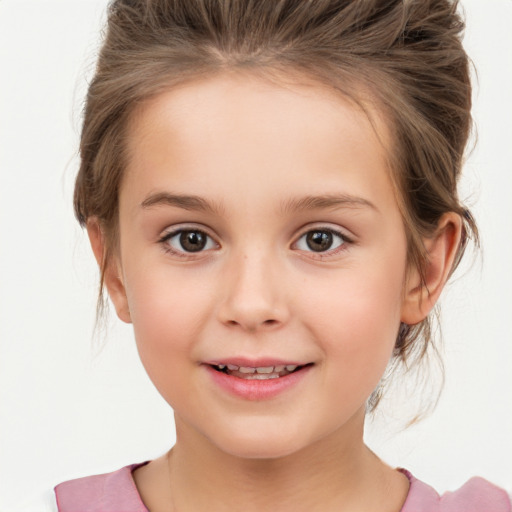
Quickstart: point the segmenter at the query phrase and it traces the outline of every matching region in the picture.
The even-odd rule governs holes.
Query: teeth
[[[291,372],[295,371],[298,367],[298,365],[281,365],[265,367],[247,367],[239,366],[231,364],[219,364],[215,366],[220,370],[225,370],[226,368],[230,371],[235,372],[239,372],[248,375],[254,375],[252,374],[263,375],[278,374],[284,372],[284,371]]]
[[[264,374],[254,373],[256,374],[248,375],[247,377],[243,377],[247,380],[263,380],[274,379],[279,378],[279,375],[274,373],[272,374]]]
[[[274,371],[274,367],[259,367],[255,369],[258,374],[269,374],[273,372]]]
[[[254,373],[256,372],[256,368],[252,367],[240,367],[238,371],[241,373],[250,374]]]

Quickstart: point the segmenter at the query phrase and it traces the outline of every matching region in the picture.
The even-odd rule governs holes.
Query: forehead
[[[334,127],[339,129],[344,118],[349,117],[364,130],[371,126],[383,149],[388,147],[389,131],[383,116],[377,107],[377,102],[368,88],[361,84],[354,90],[347,93],[320,82],[316,79],[300,74],[286,75],[282,74],[264,75],[260,73],[232,71],[200,79],[186,81],[148,99],[136,108],[129,121],[129,134],[139,136],[146,130],[152,131],[158,121],[174,121],[177,129],[176,134],[184,140],[191,130],[197,141],[202,133],[221,128],[219,121],[236,129],[242,125],[267,133],[279,131],[280,139],[288,134],[296,140],[298,134],[289,128],[310,125],[316,129],[319,136],[324,136],[326,143],[332,138],[327,132]],[[318,133],[319,125],[324,123],[325,131]],[[349,133],[338,133],[346,138]],[[283,127],[288,128],[287,132],[281,131]],[[337,133],[330,132],[335,138]],[[359,135],[354,133],[354,139]]]
[[[389,130],[378,110],[366,98],[358,103],[332,89],[313,81],[271,80],[248,74],[225,74],[187,83],[164,92],[142,103],[130,119],[127,139],[128,161],[126,181],[136,182],[138,191],[143,188],[147,191],[163,186],[176,187],[192,185],[197,194],[213,193],[223,180],[238,182],[241,191],[265,180],[270,193],[288,190],[292,184],[310,193],[328,193],[330,188],[338,186],[341,175],[349,188],[358,188],[366,180],[366,188],[377,194],[384,181],[388,189],[387,153],[389,146]]]

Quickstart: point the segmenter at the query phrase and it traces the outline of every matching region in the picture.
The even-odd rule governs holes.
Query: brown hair
[[[115,250],[118,221],[118,192],[126,161],[124,135],[130,116],[137,105],[159,92],[190,80],[229,70],[244,70],[269,76],[299,74],[331,87],[362,105],[361,91],[368,91],[389,123],[394,143],[389,158],[408,240],[408,258],[423,273],[428,259],[421,239],[435,232],[440,217],[447,212],[456,212],[463,220],[462,238],[453,269],[457,266],[470,236],[479,242],[475,221],[458,199],[457,186],[471,124],[471,89],[468,58],[460,42],[464,24],[458,12],[457,1],[443,0],[114,0],[109,4],[107,28],[96,71],[87,95],[80,148],[81,164],[76,181],[74,200],[75,214],[83,226],[90,217],[98,217],[107,243],[101,273],[99,312],[103,306],[103,279],[105,267]],[[416,325],[401,325],[397,337],[393,361],[405,363],[408,368],[424,357],[433,337],[431,317]],[[369,410],[376,406],[380,394],[374,393],[369,402]]]

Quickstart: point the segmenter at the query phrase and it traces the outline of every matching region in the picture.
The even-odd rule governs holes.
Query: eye
[[[160,242],[166,246],[166,249],[173,253],[195,253],[214,248],[217,244],[213,241],[211,237],[201,230],[193,229],[182,229],[166,234],[161,238]]]
[[[303,234],[296,243],[295,245],[297,249],[305,251],[311,251],[319,253],[330,251],[337,249],[343,245],[349,240],[340,233],[329,229],[314,229]]]

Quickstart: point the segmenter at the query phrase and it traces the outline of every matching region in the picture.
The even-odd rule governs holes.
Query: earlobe
[[[428,261],[425,271],[423,283],[418,269],[412,269],[406,279],[402,309],[401,322],[410,325],[414,325],[425,319],[435,305],[449,277],[461,239],[462,223],[460,216],[453,212],[448,212],[441,217],[438,228],[433,236],[424,240],[424,244],[427,251]]]
[[[121,269],[119,264],[114,256],[108,254],[103,231],[97,218],[92,218],[87,221],[87,230],[92,250],[101,272],[103,272],[103,284],[107,289],[110,298],[116,310],[118,317],[123,321],[127,323],[131,323],[131,319],[126,291],[121,274]]]

